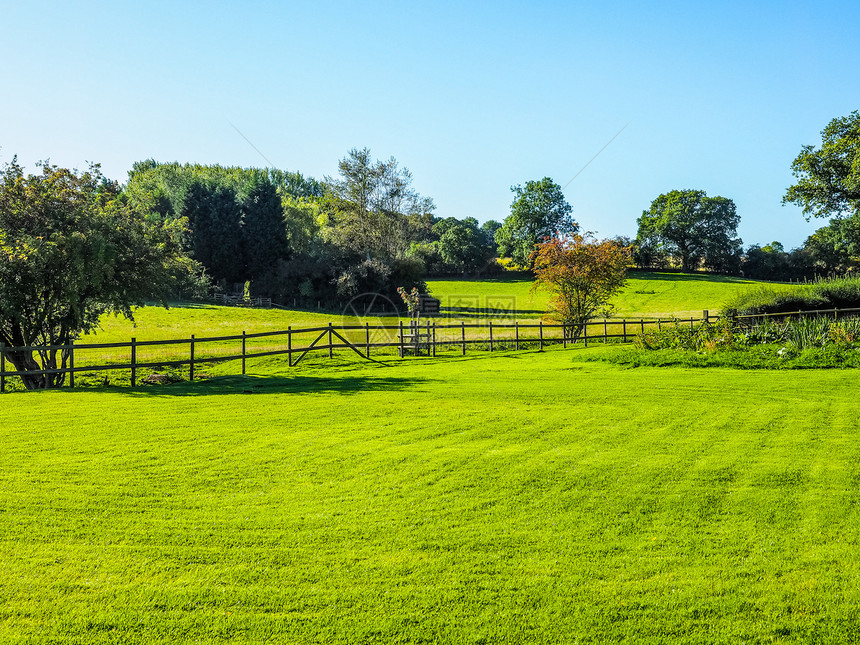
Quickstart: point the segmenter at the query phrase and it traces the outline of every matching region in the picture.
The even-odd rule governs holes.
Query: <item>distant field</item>
[[[854,372],[835,370],[780,372],[623,367],[575,361],[603,348],[364,363],[336,357],[288,371],[282,360],[256,360],[250,377],[226,376],[203,383],[144,388],[108,388],[4,395],[0,409],[0,599],[0,643],[432,643],[847,643],[860,641],[860,409]],[[235,373],[235,365],[222,365],[215,373]]]
[[[253,309],[184,303],[173,306],[169,311],[159,307],[144,307],[136,311],[136,325],[121,318],[110,316],[103,318],[102,329],[81,342],[127,342],[133,335],[139,340],[152,340],[198,336],[214,336],[281,330],[289,327],[313,327],[328,324],[364,324],[368,319],[356,316],[357,311],[349,307],[336,312],[312,312],[299,310]],[[695,274],[655,273],[631,273],[628,286],[613,301],[616,316],[643,317],[699,316],[704,308],[716,313],[724,301],[737,292],[759,283],[743,279]],[[533,320],[541,317],[547,306],[548,294],[542,291],[530,293],[531,281],[521,278],[504,278],[474,281],[462,280],[432,280],[427,283],[431,293],[442,301],[442,307],[454,308],[446,312],[445,322],[457,324],[461,321],[471,322],[486,315],[479,310],[493,309],[501,312],[492,317],[498,320]],[[389,317],[370,317],[370,324],[396,324],[398,319]]]
[[[615,305],[614,315],[630,317],[663,317],[700,315],[705,308],[716,313],[727,299],[740,291],[755,285],[760,282],[731,277],[695,274],[630,272],[627,286],[611,303]],[[434,296],[442,299],[442,305],[450,307],[509,308],[529,313],[546,310],[549,294],[544,291],[530,292],[532,282],[526,278],[502,278],[474,281],[458,280],[428,280],[428,287]]]

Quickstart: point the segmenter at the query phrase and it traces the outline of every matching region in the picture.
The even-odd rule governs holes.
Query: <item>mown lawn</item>
[[[851,370],[749,371],[644,367],[637,369],[574,360],[600,348],[367,363],[322,359],[290,371],[278,360],[252,364],[253,377],[226,376],[197,384],[8,394],[0,407],[0,643],[260,643],[264,642],[651,643],[845,643],[860,640],[860,448],[855,374]]]

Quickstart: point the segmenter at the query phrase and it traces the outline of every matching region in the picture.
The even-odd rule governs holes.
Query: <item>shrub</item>
[[[747,315],[766,313],[779,313],[836,308],[860,308],[860,277],[843,277],[841,278],[823,278],[811,283],[798,286],[776,285],[761,285],[739,294],[723,305],[723,312]]]

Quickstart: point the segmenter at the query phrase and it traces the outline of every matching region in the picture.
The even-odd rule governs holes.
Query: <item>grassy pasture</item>
[[[577,361],[604,348],[368,363],[320,359],[288,372],[278,360],[258,360],[251,377],[225,376],[201,384],[9,394],[0,408],[0,567],[0,643],[255,643],[265,642],[668,643],[845,643],[860,640],[860,447],[856,421],[860,412],[853,372],[834,370],[786,372],[637,368]]]
[[[615,305],[615,317],[681,317],[700,316],[705,308],[716,314],[725,301],[761,282],[733,277],[711,275],[647,272],[630,272],[627,286],[611,303]],[[477,308],[512,308],[522,312],[522,317],[534,317],[546,309],[549,297],[546,291],[530,292],[531,280],[523,277],[504,277],[473,281],[455,279],[427,281],[430,292],[442,300],[442,306]]]
[[[325,326],[330,322],[336,325],[397,325],[401,319],[390,315],[359,317],[355,309],[348,306],[341,312],[315,312],[299,310],[251,309],[195,303],[176,303],[168,310],[158,307],[143,307],[136,310],[134,323],[115,316],[105,316],[101,329],[81,339],[81,343],[127,343],[134,336],[139,342],[187,338],[193,334],[198,338],[238,335],[243,331],[252,333]],[[721,303],[755,283],[735,278],[697,274],[655,273],[634,272],[625,291],[614,300],[617,316],[654,318],[700,316],[703,309],[718,310]],[[485,324],[491,319],[497,324],[532,324],[542,317],[547,304],[547,293],[530,293],[530,280],[515,275],[481,281],[449,280],[431,281],[428,286],[448,310],[434,321],[442,325]],[[130,363],[130,348],[77,350],[75,358],[77,366]],[[191,352],[187,343],[167,346],[144,346],[137,349],[137,363],[186,360]],[[198,361],[240,354],[242,341],[233,340],[196,344],[195,354]],[[255,338],[247,341],[248,352],[286,350],[287,336]],[[129,371],[107,375],[101,372],[79,374],[77,383],[127,382],[131,376]],[[395,329],[370,333],[370,343],[397,343],[398,335]],[[496,327],[494,339],[513,345],[515,330]],[[437,339],[458,342],[462,331],[456,329],[438,330]],[[622,334],[622,325],[609,325],[605,330],[600,326],[590,328],[589,334]],[[295,334],[293,347],[307,346],[319,333]],[[487,339],[488,329],[465,329],[466,339]],[[364,343],[366,336],[363,330],[344,333],[351,342]],[[561,330],[545,330],[546,340],[561,336]],[[523,331],[526,337],[537,338],[537,330]],[[459,347],[451,344],[447,353],[459,353]],[[374,350],[380,354],[393,354],[394,350]],[[17,387],[17,379],[11,379],[11,387]],[[628,326],[626,332],[633,333],[635,329]]]
[[[340,312],[313,312],[298,310],[250,309],[202,304],[179,303],[168,310],[158,307],[144,307],[136,310],[134,323],[119,317],[105,316],[101,328],[81,342],[126,342],[134,335],[139,341],[186,338],[191,334],[213,336],[283,330],[290,326],[297,328],[336,324],[397,324],[398,318],[390,316],[370,318],[359,317],[349,308]],[[655,273],[631,273],[628,285],[614,301],[617,316],[640,317],[700,316],[704,308],[716,313],[727,298],[758,283],[737,278],[691,274]],[[441,299],[443,307],[458,308],[439,320],[447,323],[474,322],[476,318],[485,318],[488,314],[468,310],[498,309],[504,312],[491,317],[501,320],[536,320],[546,311],[548,296],[546,292],[530,293],[531,281],[520,276],[475,281],[463,280],[432,280],[427,283],[431,293]]]

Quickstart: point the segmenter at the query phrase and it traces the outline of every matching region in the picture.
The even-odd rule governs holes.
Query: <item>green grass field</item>
[[[629,369],[577,359],[607,350],[597,348],[368,363],[320,359],[291,371],[275,360],[257,362],[250,377],[226,376],[198,384],[12,394],[2,397],[0,465],[0,642],[9,643],[526,643],[845,643],[860,640],[860,449],[855,375],[851,371],[823,370],[784,372],[665,368]]]
[[[93,388],[3,395],[0,410],[0,643],[740,643],[843,643],[860,641],[860,408],[853,370],[737,370],[722,368],[640,367],[603,363],[614,347],[564,350],[546,350],[398,360],[385,354],[368,363],[341,349],[332,361],[319,353],[291,370],[282,357],[249,360],[249,376],[241,377],[236,362],[207,366],[208,381],[161,386]],[[200,306],[139,309],[137,328],[110,318],[94,340],[157,339],[252,332],[340,322],[333,314]],[[640,273],[616,301],[617,313],[632,316],[683,315],[716,308],[745,281]],[[512,279],[474,283],[435,281],[430,287],[461,320],[472,320],[501,298],[515,299],[510,316],[528,320],[546,301],[528,301],[528,283]]]
[[[80,342],[126,342],[133,336],[141,341],[186,338],[193,334],[199,336],[215,336],[282,330],[288,327],[313,327],[329,324],[363,324],[366,319],[355,316],[355,311],[347,307],[344,311],[314,312],[298,310],[250,309],[202,304],[180,303],[167,310],[160,307],[144,307],[136,310],[134,323],[115,316],[105,316],[101,328]],[[657,273],[631,273],[629,281],[623,292],[613,300],[616,316],[637,317],[679,317],[700,316],[704,308],[716,313],[729,296],[760,283],[736,278],[695,274]],[[431,293],[442,301],[442,307],[456,308],[440,320],[447,323],[474,322],[475,318],[485,317],[483,311],[473,312],[469,310],[498,309],[501,313],[492,317],[502,320],[535,320],[546,311],[548,299],[547,292],[530,293],[531,281],[520,277],[504,277],[479,281],[457,280],[432,280],[427,283]],[[396,323],[397,318],[379,317],[370,320],[379,324]]]
[[[739,292],[761,282],[739,278],[701,274],[630,272],[627,287],[610,302],[615,306],[614,316],[623,317],[679,317],[700,316],[705,308],[716,314],[725,301]],[[546,309],[549,298],[547,291],[531,292],[531,281],[526,277],[504,277],[475,281],[457,280],[430,280],[427,285],[434,296],[441,299],[443,306],[489,309],[512,309],[524,312],[525,317],[533,317]]]

